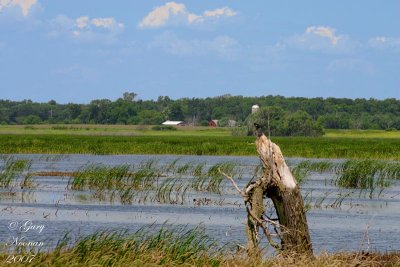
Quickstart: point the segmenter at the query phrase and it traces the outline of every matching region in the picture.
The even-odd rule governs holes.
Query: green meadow
[[[193,127],[189,126],[172,128],[177,130],[155,130],[158,126],[136,125],[117,125],[79,124],[58,124],[50,125],[46,124],[44,125],[0,125],[0,134],[7,134],[50,135],[84,135],[123,136],[168,136],[172,135],[177,136],[187,135],[204,136],[231,136],[231,128],[197,127]]]
[[[93,125],[37,125],[33,126],[0,126],[0,150],[2,154],[34,153],[55,154],[168,154],[195,155],[227,155],[256,156],[254,145],[255,138],[251,136],[232,136],[230,128],[188,127],[179,127],[175,130],[153,130],[151,126]],[[292,157],[319,158],[383,159],[400,160],[400,131],[327,130],[323,137],[271,137],[273,141],[280,146],[285,156]]]

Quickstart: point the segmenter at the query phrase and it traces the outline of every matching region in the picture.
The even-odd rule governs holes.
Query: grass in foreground
[[[230,247],[219,248],[215,242],[207,236],[201,228],[173,230],[162,228],[155,232],[150,233],[149,229],[144,228],[132,234],[119,231],[105,231],[94,234],[81,239],[71,246],[68,246],[69,240],[65,238],[61,240],[55,250],[48,252],[41,252],[30,258],[31,263],[10,260],[13,266],[252,266],[355,266],[400,266],[400,253],[345,253],[329,254],[323,253],[314,257],[298,255],[280,255],[262,260],[249,259],[245,254],[232,253]],[[0,260],[6,266],[13,254],[1,253]],[[24,255],[32,255],[27,251]]]

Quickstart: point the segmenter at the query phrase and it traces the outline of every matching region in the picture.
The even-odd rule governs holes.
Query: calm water
[[[33,191],[21,191],[11,196],[2,189],[0,197],[0,245],[10,244],[20,237],[19,241],[40,242],[34,244],[44,249],[55,247],[59,239],[68,231],[72,239],[103,229],[124,229],[134,231],[145,225],[153,224],[160,225],[165,223],[193,227],[200,224],[204,226],[207,233],[221,244],[229,242],[245,244],[244,226],[245,210],[241,199],[226,180],[222,194],[204,193],[189,193],[184,204],[162,204],[136,199],[133,204],[123,205],[117,201],[100,201],[92,197],[93,192],[83,191],[74,191],[67,189],[68,177],[32,177],[38,185]],[[400,185],[398,181],[380,195],[376,193],[374,198],[370,199],[368,194],[336,188],[332,182],[336,174],[328,173],[312,173],[301,186],[305,202],[312,207],[307,214],[314,251],[357,251],[361,249],[367,249],[383,251],[400,250]],[[179,157],[178,165],[189,162],[205,163],[207,167],[219,162],[234,161],[241,174],[238,183],[241,188],[245,186],[259,162],[258,157],[167,156],[137,155],[98,156],[87,155],[17,155],[13,157],[32,160],[30,172],[53,171],[72,172],[92,162],[112,166],[127,164],[135,166],[149,159],[155,159],[158,166],[166,166]],[[205,197],[211,200],[208,205],[196,205],[192,199]],[[288,162],[292,167],[304,159],[299,158],[288,158]],[[345,196],[340,206],[334,205],[341,196]],[[5,161],[0,161],[1,167]]]

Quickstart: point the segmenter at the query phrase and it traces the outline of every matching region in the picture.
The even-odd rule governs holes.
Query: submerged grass
[[[370,192],[370,198],[374,190],[378,188],[382,190],[384,188],[390,186],[392,181],[400,179],[400,162],[389,162],[373,160],[349,160],[341,165],[339,172],[341,173],[336,182],[341,187],[349,188],[368,189]]]
[[[100,164],[91,164],[84,166],[77,171],[69,174],[68,188],[72,190],[92,190],[95,197],[104,200],[109,197],[112,201],[116,196],[124,204],[131,204],[136,196],[139,202],[150,200],[154,202],[176,204],[182,204],[186,201],[187,193],[195,191],[217,193],[221,193],[224,177],[220,174],[219,170],[223,171],[230,174],[234,174],[235,163],[231,162],[226,162],[218,163],[208,167],[203,163],[188,162],[183,164],[179,164],[179,159],[166,164],[161,165],[156,161],[151,159],[140,163],[136,167],[128,165],[121,165],[112,167]]]
[[[256,155],[254,137],[220,136],[192,136],[188,135],[176,136],[87,136],[53,135],[0,135],[0,151],[7,154],[28,153],[63,154],[75,153],[82,154],[165,154],[198,155]],[[381,159],[400,160],[400,138],[359,138],[355,137],[347,138],[321,137],[317,138],[307,137],[272,137],[273,141],[278,143],[286,157],[327,158]]]
[[[383,189],[390,186],[394,180],[400,180],[400,162],[396,161],[388,161],[367,159],[365,160],[347,160],[342,163],[334,163],[328,160],[313,162],[306,160],[301,162],[292,169],[292,171],[299,183],[302,183],[311,172],[318,172],[320,173],[329,171],[336,174],[336,178],[333,179],[336,185],[343,188],[360,189],[360,193],[365,190],[369,190],[370,197],[372,197],[374,190],[379,189],[381,193]]]
[[[32,163],[30,160],[20,159],[15,159],[11,156],[7,157],[3,157],[4,162],[2,167],[0,170],[0,188],[8,189],[12,189],[19,184],[21,189],[33,187],[32,176],[28,171]]]

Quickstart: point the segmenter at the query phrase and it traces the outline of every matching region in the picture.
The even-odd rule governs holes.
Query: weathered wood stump
[[[247,248],[248,254],[252,257],[260,255],[259,241],[260,243],[259,230],[261,229],[271,245],[283,252],[308,254],[312,255],[312,246],[302,196],[297,182],[286,163],[279,147],[263,134],[259,126],[255,124],[257,131],[256,147],[262,164],[263,170],[261,177],[247,185],[244,191],[239,189],[233,179],[233,178],[223,173],[232,183],[244,198],[248,214],[247,221],[246,231],[248,243]],[[264,197],[270,198],[274,205],[278,219],[277,221],[272,220],[264,215],[265,211]],[[272,224],[277,229],[277,233],[280,239],[280,245],[275,243],[268,229],[268,224]]]

